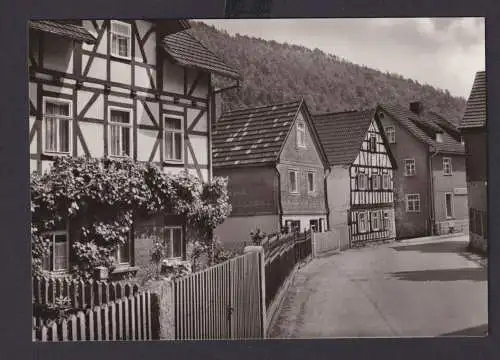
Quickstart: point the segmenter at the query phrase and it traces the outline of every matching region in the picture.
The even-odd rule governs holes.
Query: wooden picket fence
[[[50,324],[43,324],[40,319],[33,318],[33,341],[53,342],[58,341],[86,341],[125,340],[152,340],[151,311],[151,293],[146,291],[138,293],[104,304],[99,305],[85,311],[80,311],[59,322],[53,322]]]
[[[32,281],[33,297],[34,304],[52,304],[60,297],[68,297],[71,303],[71,308],[86,309],[95,306],[102,305],[114,300],[133,295],[138,292],[138,285],[130,282],[115,282],[88,280],[77,280],[65,278],[55,278],[33,277]]]
[[[264,254],[256,252],[249,252],[242,255],[192,275],[174,280],[175,334],[175,338],[181,340],[238,339],[258,339],[264,337],[265,327],[263,315],[264,312],[262,298],[261,268]]]
[[[303,233],[292,233],[281,235],[273,235],[263,242],[263,246],[265,251],[265,270],[266,300],[265,298],[266,308],[269,308],[271,304],[274,300],[282,286],[290,275],[296,265],[304,260],[311,255],[312,249],[312,235],[310,230]]]

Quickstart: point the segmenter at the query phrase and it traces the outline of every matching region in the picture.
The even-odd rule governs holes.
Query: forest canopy
[[[371,108],[378,103],[396,103],[406,107],[412,101],[422,101],[425,107],[447,117],[451,121],[458,123],[463,113],[466,103],[465,99],[451,96],[447,90],[442,90],[396,74],[376,70],[355,64],[317,49],[312,50],[305,47],[239,35],[233,36],[201,22],[192,22],[191,33],[226,62],[238,70],[243,78],[240,89],[223,92],[224,110],[238,107],[253,106],[292,100],[303,97],[313,113]],[[231,85],[228,80],[215,78],[215,86],[222,87]]]

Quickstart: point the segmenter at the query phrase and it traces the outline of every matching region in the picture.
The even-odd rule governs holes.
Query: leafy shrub
[[[200,234],[206,244],[211,244],[213,229],[229,215],[231,208],[227,191],[227,179],[215,178],[210,184],[204,183],[195,176],[185,172],[175,175],[166,174],[151,163],[144,164],[136,163],[131,160],[98,159],[68,156],[57,158],[49,171],[43,174],[33,173],[31,177],[32,246],[33,274],[42,273],[42,259],[48,254],[49,244],[43,237],[44,232],[54,229],[57,223],[69,220],[78,230],[76,234],[72,234],[72,258],[76,260],[72,272],[73,276],[86,278],[93,277],[96,267],[105,267],[112,270],[115,265],[112,253],[120,245],[125,243],[135,215],[147,216],[165,212],[183,216],[187,219],[187,225],[192,231]]]

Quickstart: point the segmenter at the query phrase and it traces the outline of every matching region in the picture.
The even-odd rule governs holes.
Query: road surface
[[[274,325],[270,330],[270,338],[392,337],[406,336],[410,337],[425,336],[483,336],[487,330],[487,272],[485,264],[464,251],[467,244],[467,236],[416,239],[358,249],[351,249],[342,253],[313,260],[297,273],[284,300]]]

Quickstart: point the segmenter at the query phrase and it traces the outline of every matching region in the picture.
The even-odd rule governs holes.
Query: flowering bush
[[[202,235],[205,242],[211,243],[213,229],[225,220],[231,210],[227,189],[227,180],[215,178],[211,184],[204,183],[195,176],[186,172],[176,175],[166,174],[150,163],[142,164],[130,160],[98,159],[68,156],[56,158],[50,171],[43,174],[33,173],[31,179],[32,242],[33,273],[41,272],[42,259],[48,252],[48,243],[43,237],[43,233],[54,228],[56,224],[68,220],[73,224],[77,224],[78,232],[73,237],[72,254],[76,264],[72,270],[74,276],[91,277],[96,267],[103,266],[111,270],[114,266],[114,258],[110,255],[119,245],[125,243],[135,215],[151,215],[159,213],[169,213],[185,216],[188,227]]]

